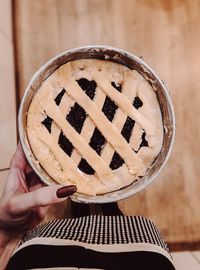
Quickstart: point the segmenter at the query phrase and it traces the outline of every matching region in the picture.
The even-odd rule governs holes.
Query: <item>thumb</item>
[[[11,214],[16,215],[23,213],[31,209],[32,208],[37,207],[46,206],[54,204],[59,203],[64,200],[69,196],[73,194],[77,189],[75,185],[65,186],[53,185],[51,186],[43,187],[31,192],[22,194],[16,195],[11,199],[10,204],[10,210]]]

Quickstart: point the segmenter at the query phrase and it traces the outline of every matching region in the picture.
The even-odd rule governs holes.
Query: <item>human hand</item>
[[[3,193],[0,199],[0,228],[4,230],[11,230],[12,228],[16,231],[19,230],[19,231],[32,228],[39,224],[39,223],[45,216],[49,207],[53,204],[59,203],[66,199],[66,197],[72,195],[76,190],[76,186],[73,185],[69,186],[56,185],[46,186],[36,175],[33,171],[28,164],[20,144],[19,144],[17,149],[13,157],[11,162],[9,174],[5,185]]]

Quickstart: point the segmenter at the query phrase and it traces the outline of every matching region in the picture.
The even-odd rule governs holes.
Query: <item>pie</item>
[[[49,176],[58,183],[66,185],[75,184],[79,193],[93,196],[118,190],[129,185],[134,181],[139,181],[154,161],[161,149],[163,140],[163,127],[161,111],[155,92],[147,80],[138,72],[123,65],[106,60],[88,59],[82,59],[69,62],[61,66],[50,75],[42,84],[33,98],[28,110],[27,119],[27,133],[30,146],[36,159]]]

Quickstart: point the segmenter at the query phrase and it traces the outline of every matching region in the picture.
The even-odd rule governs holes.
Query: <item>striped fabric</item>
[[[148,269],[169,270],[174,270],[173,264],[169,252],[168,248],[156,226],[151,221],[139,216],[110,216],[92,215],[90,216],[52,221],[46,224],[39,226],[25,235],[22,240],[17,249],[14,253],[8,265],[7,269],[47,269],[53,267],[56,269]],[[137,264],[141,267],[135,268]],[[146,268],[145,265],[150,265]]]

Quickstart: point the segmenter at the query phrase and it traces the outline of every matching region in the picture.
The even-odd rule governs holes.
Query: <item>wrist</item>
[[[6,232],[4,230],[0,229],[0,253],[1,251],[11,240],[11,235],[10,235]]]
[[[19,237],[20,233],[15,230],[14,227],[12,229],[8,224],[8,219],[5,213],[4,208],[0,202],[0,258],[2,254],[8,245],[9,247],[11,242]]]
[[[1,230],[0,231],[0,267],[1,269],[5,269],[10,259],[13,252],[17,246],[20,240],[22,235],[17,234],[13,232],[9,233],[7,231]]]

